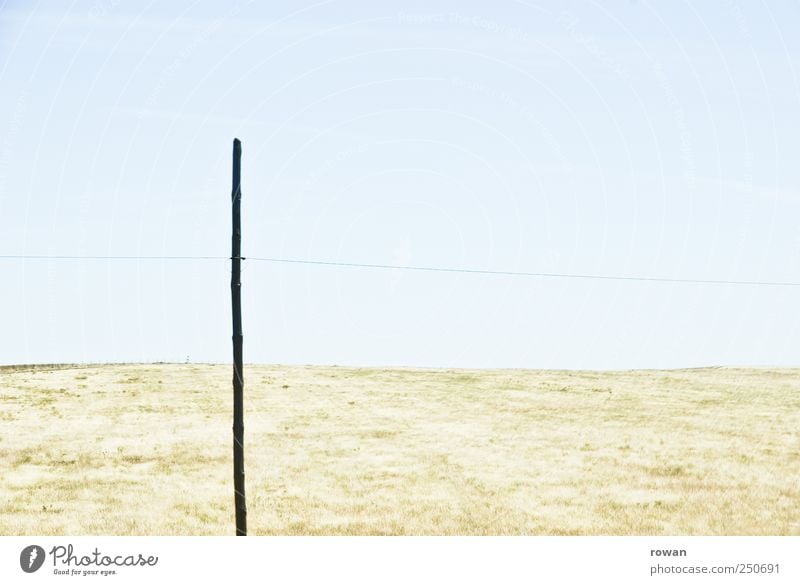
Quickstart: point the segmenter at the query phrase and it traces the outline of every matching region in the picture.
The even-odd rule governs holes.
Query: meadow
[[[598,372],[582,371],[386,369],[248,365],[245,370],[245,453],[249,533],[265,535],[800,535],[800,370],[712,368],[687,370]],[[0,535],[233,535],[231,365],[168,364],[0,367]]]

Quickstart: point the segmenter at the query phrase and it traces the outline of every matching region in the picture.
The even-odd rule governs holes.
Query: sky
[[[212,256],[204,260],[88,260],[0,258],[0,363],[231,361],[230,208],[232,139],[242,139],[243,254],[250,257],[486,270],[713,280],[800,281],[800,50],[798,2],[503,1],[139,2],[114,0],[0,3],[0,256]],[[507,276],[342,267],[245,260],[242,277],[245,362],[254,363],[594,369],[673,368],[718,365],[800,366],[800,287]]]

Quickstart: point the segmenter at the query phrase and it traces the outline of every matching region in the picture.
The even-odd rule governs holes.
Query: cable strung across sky
[[[497,276],[552,278],[672,283],[685,284],[728,285],[786,287],[799,287],[800,282],[784,281],[739,280],[717,279],[701,279],[619,275],[561,273],[514,271],[424,266],[397,265],[283,258],[257,257],[248,256],[241,259],[246,260],[277,263],[347,268],[450,273]],[[108,261],[119,260],[229,260],[229,257],[221,256],[133,256],[91,255],[79,256],[57,255],[0,255],[0,259],[45,260],[104,260]]]

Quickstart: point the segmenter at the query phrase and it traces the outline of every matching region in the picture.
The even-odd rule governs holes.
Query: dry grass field
[[[800,534],[800,370],[737,369],[607,372],[375,369],[324,367],[247,366],[245,375],[248,523],[251,534],[322,534],[775,535]],[[75,367],[0,368],[0,534],[96,535],[233,534],[230,365],[80,365]]]

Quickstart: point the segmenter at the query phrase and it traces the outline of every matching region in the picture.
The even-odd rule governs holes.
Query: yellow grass
[[[248,521],[251,534],[655,534],[800,535],[800,370],[732,369],[615,372],[493,371],[246,366],[246,453]],[[231,445],[231,367],[222,365],[110,365],[106,366],[0,370],[0,534],[114,535],[233,534]]]

